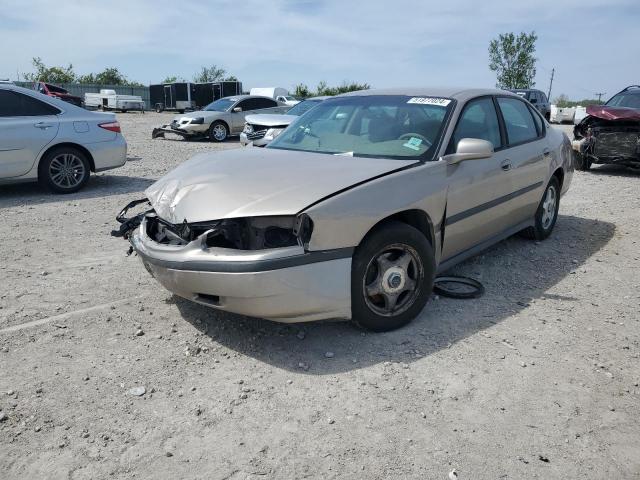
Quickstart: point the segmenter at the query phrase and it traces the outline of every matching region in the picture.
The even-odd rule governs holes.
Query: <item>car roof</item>
[[[348,96],[396,95],[441,97],[450,98],[461,101],[465,101],[475,97],[487,95],[516,95],[506,90],[475,88],[447,87],[438,87],[430,88],[426,87],[410,88],[405,88],[373,89],[351,92],[339,95],[339,97]]]
[[[275,102],[275,99],[271,97],[260,95],[230,95],[232,96],[222,97],[222,98],[234,101],[238,101],[251,98],[260,98],[274,100]]]

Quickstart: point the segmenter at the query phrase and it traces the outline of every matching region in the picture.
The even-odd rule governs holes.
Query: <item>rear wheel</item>
[[[560,196],[560,187],[558,179],[555,176],[551,178],[536,212],[534,219],[534,226],[528,228],[522,231],[523,236],[527,238],[538,240],[546,239],[551,233],[557,220]]]
[[[71,147],[62,147],[54,149],[46,154],[42,159],[39,165],[39,181],[53,192],[60,193],[72,193],[78,191],[88,182],[90,175],[90,165],[86,155],[82,152]]]
[[[227,127],[224,123],[220,121],[215,121],[211,126],[209,130],[209,138],[216,142],[223,142],[228,136],[228,131]]]
[[[399,222],[391,222],[383,225],[367,236],[361,245],[357,248],[353,258],[351,290],[352,300],[352,315],[355,323],[367,329],[379,332],[392,330],[407,324],[421,312],[431,293],[433,285],[435,266],[433,251],[425,236],[415,228]]]

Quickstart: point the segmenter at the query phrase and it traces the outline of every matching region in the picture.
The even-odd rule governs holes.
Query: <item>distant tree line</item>
[[[101,72],[82,75],[77,75],[74,70],[72,64],[65,66],[46,66],[40,57],[36,57],[32,59],[34,71],[22,75],[26,81],[42,81],[54,84],[64,84],[73,83],[88,84],[111,85],[136,86],[144,86],[140,83],[129,79],[115,67],[107,67]]]
[[[358,90],[367,90],[371,88],[369,84],[365,83],[349,82],[344,81],[341,85],[333,87],[329,87],[325,81],[321,81],[313,92],[307,85],[301,83],[295,86],[293,95],[299,98],[305,98],[317,96],[331,96]]]
[[[32,59],[33,71],[22,75],[26,81],[42,81],[54,84],[68,84],[72,83],[106,85],[139,86],[145,86],[141,83],[129,79],[115,67],[107,67],[102,72],[80,75],[76,74],[72,64],[65,66],[47,66],[39,56]],[[321,81],[313,92],[306,84],[297,84],[293,93],[296,97],[305,98],[315,96],[330,96],[353,91],[371,89],[368,83],[344,82],[338,86],[330,87],[325,81]],[[223,67],[214,64],[208,67],[204,66],[193,75],[193,82],[238,81],[237,77],[228,73]],[[182,76],[172,75],[165,77],[161,83],[188,82]]]
[[[597,105],[603,103],[597,99],[584,99],[576,101],[570,100],[567,95],[561,94],[554,99],[552,103],[556,105],[560,108],[572,107],[580,105],[581,106],[593,105]]]

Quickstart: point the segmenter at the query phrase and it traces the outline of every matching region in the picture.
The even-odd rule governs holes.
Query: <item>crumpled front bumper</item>
[[[168,290],[184,298],[221,310],[283,322],[295,322],[334,318],[349,319],[351,315],[350,283],[352,249],[345,249],[316,252],[306,252],[299,246],[264,250],[248,251],[223,248],[208,248],[198,239],[184,246],[158,244],[146,234],[145,220],[130,237],[130,242],[148,271]]]

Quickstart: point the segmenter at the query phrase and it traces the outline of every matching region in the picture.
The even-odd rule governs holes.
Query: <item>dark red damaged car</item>
[[[84,106],[83,105],[83,101],[81,97],[70,94],[67,90],[61,87],[55,85],[40,81],[35,83],[33,89],[41,93],[51,97],[57,98],[80,107]]]
[[[574,128],[574,136],[573,147],[576,153],[576,168],[580,170],[589,170],[593,164],[615,164],[622,165],[635,169],[640,169],[640,86],[634,85],[626,88],[615,95],[603,105],[591,105],[586,107],[587,116]]]

